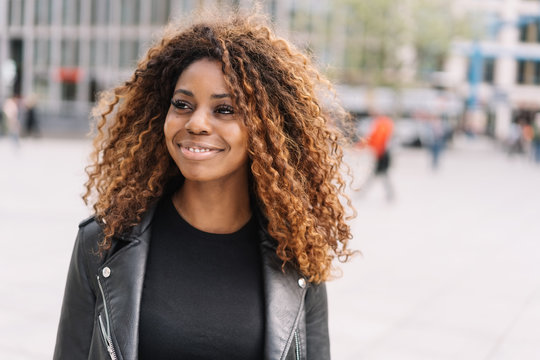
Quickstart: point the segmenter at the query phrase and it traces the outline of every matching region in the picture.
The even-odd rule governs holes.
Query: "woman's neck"
[[[245,184],[230,184],[228,187],[221,184],[194,182],[186,180],[183,185],[173,196],[173,203],[176,209],[183,218],[191,225],[200,230],[211,233],[231,233],[237,231],[249,221],[251,214],[247,178]]]

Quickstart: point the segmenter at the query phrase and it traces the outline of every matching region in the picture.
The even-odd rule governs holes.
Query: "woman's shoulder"
[[[76,242],[76,248],[88,257],[93,262],[102,263],[127,244],[130,240],[130,236],[116,236],[112,238],[110,247],[104,249],[100,249],[100,244],[102,244],[104,237],[104,222],[97,217],[98,216],[92,215],[80,222]]]
[[[99,266],[105,259],[109,255],[106,253],[100,253],[99,249],[99,245],[102,241],[103,237],[103,231],[102,226],[95,216],[93,215],[81,221],[78,226],[78,232],[75,244],[75,252],[79,254],[79,259],[88,264],[88,265]]]
[[[85,219],[80,222],[78,226],[79,228],[79,232],[78,236],[79,240],[83,246],[89,246],[97,243],[102,236],[103,232],[102,233],[102,228],[97,219],[95,215],[92,215]]]
[[[96,220],[96,216],[94,215],[92,215],[88,217],[79,222],[79,228],[85,227],[86,226],[92,223],[97,223]]]

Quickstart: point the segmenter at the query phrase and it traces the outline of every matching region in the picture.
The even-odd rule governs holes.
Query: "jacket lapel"
[[[265,232],[261,231],[263,240],[261,245],[265,296],[266,318],[265,349],[265,359],[270,360],[281,359],[285,358],[292,343],[294,338],[294,330],[297,326],[304,305],[305,287],[301,287],[299,281],[300,277],[296,271],[289,266],[285,266],[285,272],[281,270],[282,262],[276,254],[275,247]]]
[[[154,211],[153,207],[144,217],[141,223],[134,228],[129,238],[130,243],[121,249],[105,262],[99,270],[99,273],[104,290],[109,312],[113,342],[122,359],[137,359],[138,355],[139,316],[144,277],[151,233],[150,226]],[[111,269],[108,277],[102,276],[104,267]]]

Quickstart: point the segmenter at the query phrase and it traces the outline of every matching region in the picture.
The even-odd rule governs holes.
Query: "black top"
[[[181,217],[169,197],[161,201],[156,210],[152,227],[152,233],[141,301],[139,344],[139,359],[262,359],[264,344],[264,295],[259,244],[256,221],[252,218],[243,228],[232,234],[214,234],[201,231],[193,227]]]

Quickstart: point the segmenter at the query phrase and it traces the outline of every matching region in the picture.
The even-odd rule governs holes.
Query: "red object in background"
[[[63,67],[58,69],[58,80],[59,82],[68,83],[78,83],[80,80],[82,76],[82,71],[80,68],[74,67]]]
[[[391,137],[393,132],[394,123],[389,117],[380,115],[375,118],[372,125],[372,130],[367,140],[367,145],[371,147],[374,151],[378,159],[383,155],[387,148],[387,144]]]

